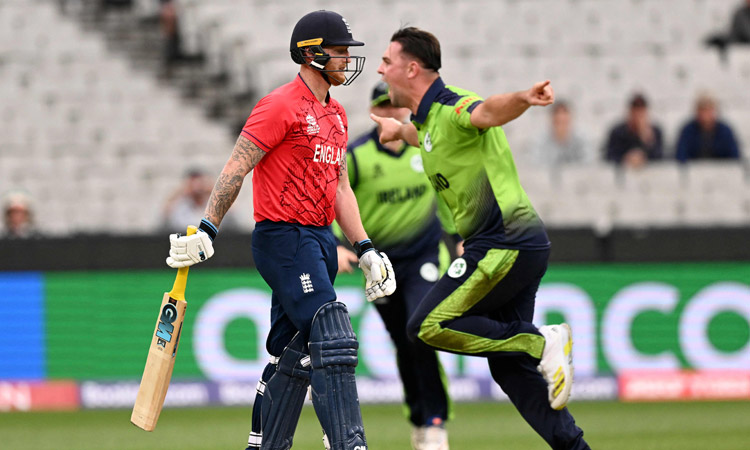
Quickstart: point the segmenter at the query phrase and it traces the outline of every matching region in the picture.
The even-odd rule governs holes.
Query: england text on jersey
[[[346,153],[346,149],[327,145],[316,144],[313,161],[337,165],[342,163]]]

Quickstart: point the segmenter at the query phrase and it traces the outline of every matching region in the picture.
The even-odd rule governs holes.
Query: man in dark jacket
[[[716,100],[708,94],[701,94],[696,101],[696,107],[695,116],[683,126],[679,138],[676,151],[676,159],[682,162],[695,159],[738,159],[740,154],[739,146],[732,130],[727,124],[718,119],[718,110]]]
[[[663,141],[661,129],[650,121],[647,100],[642,94],[636,94],[630,99],[628,114],[626,120],[616,125],[611,131],[607,142],[605,159],[621,166],[635,168],[643,166],[649,161],[661,159],[663,152]]]

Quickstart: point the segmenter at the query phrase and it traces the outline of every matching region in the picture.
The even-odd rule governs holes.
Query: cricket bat
[[[154,431],[160,415],[170,382],[174,366],[181,330],[185,315],[187,303],[185,299],[185,293],[188,271],[188,267],[178,269],[172,290],[164,294],[148,354],[142,378],[131,417],[131,422],[138,427],[147,431]],[[198,229],[194,226],[188,226],[187,235],[195,234]]]

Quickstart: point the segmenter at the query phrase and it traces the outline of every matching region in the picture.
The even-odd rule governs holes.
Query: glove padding
[[[167,264],[173,268],[179,268],[192,266],[194,264],[204,261],[213,256],[214,252],[211,239],[207,233],[199,229],[195,234],[187,236],[182,236],[178,234],[170,234],[170,241],[171,247],[169,252],[169,256],[166,260]]]
[[[386,254],[375,250],[371,250],[364,253],[359,260],[359,266],[365,274],[366,280],[366,297],[368,301],[373,301],[378,298],[391,295],[396,290],[396,282],[393,267],[389,259]]]

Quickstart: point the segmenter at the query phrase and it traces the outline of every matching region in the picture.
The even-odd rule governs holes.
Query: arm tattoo
[[[340,180],[343,177],[348,177],[347,162],[346,156],[344,155],[341,159],[339,170],[339,174],[338,175]]]
[[[254,169],[260,160],[265,156],[266,152],[261,149],[255,144],[244,136],[240,135],[235,145],[231,158],[234,160],[248,165],[248,172]]]
[[[251,171],[266,154],[262,149],[243,136],[240,136],[237,141],[233,150],[230,160],[227,164],[217,180],[208,202],[205,215],[208,220],[217,225],[219,224],[237,197],[242,186],[245,175]],[[233,161],[239,163],[238,165],[229,164]]]
[[[208,203],[206,210],[206,218],[218,226],[230,207],[237,198],[243,182],[244,176],[240,174],[228,174],[222,172],[217,180],[210,197]]]

